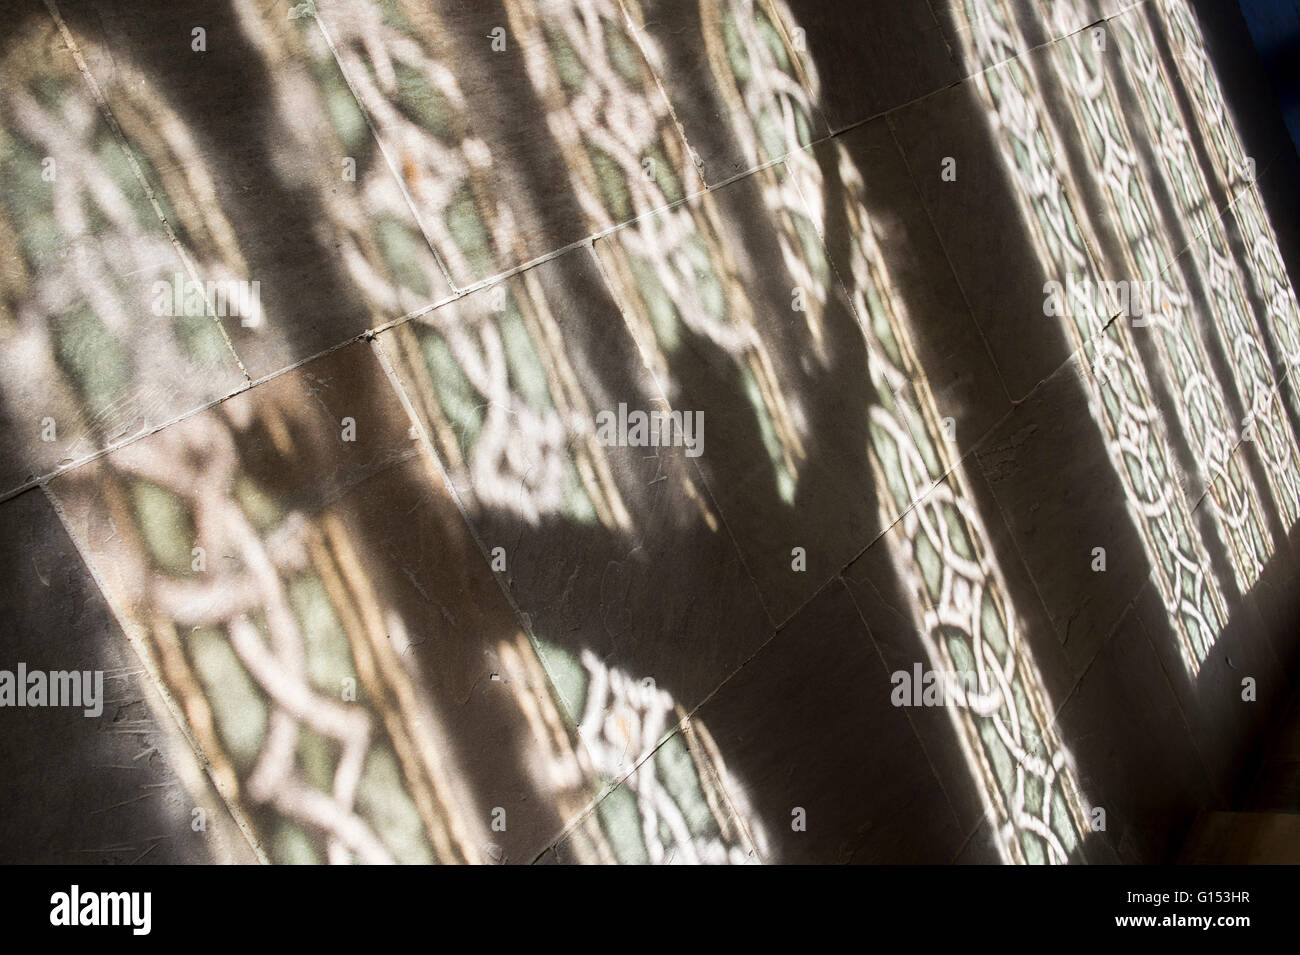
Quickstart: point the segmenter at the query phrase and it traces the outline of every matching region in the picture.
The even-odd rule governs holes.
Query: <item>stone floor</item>
[[[1299,673],[1300,311],[1287,267],[1298,268],[1299,165],[1233,4],[1192,0],[310,0],[0,1],[0,634],[0,860],[70,862],[1152,862],[1175,858],[1196,816],[1235,808]],[[103,674],[97,706],[18,706],[18,669]]]

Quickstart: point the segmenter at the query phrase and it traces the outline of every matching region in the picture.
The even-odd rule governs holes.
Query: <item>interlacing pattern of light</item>
[[[1282,406],[1278,387],[1258,325],[1252,316],[1241,271],[1232,254],[1223,224],[1214,210],[1208,184],[1194,156],[1191,135],[1174,103],[1173,89],[1155,53],[1154,39],[1145,21],[1133,16],[1119,19],[1124,68],[1132,76],[1137,100],[1149,125],[1155,132],[1155,145],[1165,180],[1192,237],[1191,258],[1212,304],[1210,318],[1232,360],[1236,388],[1248,415],[1243,431],[1256,441],[1266,468],[1273,503],[1286,527],[1295,523],[1300,514],[1300,452]]]
[[[1152,568],[1152,577],[1179,637],[1186,665],[1195,673],[1226,621],[1223,597],[1186,502],[1173,475],[1168,441],[1127,322],[1105,323],[1110,303],[1101,301],[1086,309],[1061,307],[1066,333],[1087,359],[1083,373],[1093,413],[1101,426],[1116,474],[1124,484],[1130,514],[1141,534]],[[999,0],[966,0],[961,34],[968,68],[982,70],[973,80],[986,102],[992,131],[1003,147],[1006,165],[1046,276],[1083,276],[1092,290],[1105,288],[1090,258],[1067,188],[1068,173],[1056,164],[1063,152],[1040,96],[1032,65],[1014,56],[1026,47],[1015,20]]]
[[[653,864],[746,864],[754,860],[749,834],[743,827],[749,814],[728,803],[725,787],[718,784],[724,766],[702,722],[683,723],[691,745],[684,745],[681,736],[664,737],[688,715],[668,694],[649,679],[635,680],[619,669],[608,667],[587,649],[580,658],[586,677],[586,698],[578,731],[598,772],[610,779],[623,778],[620,790],[633,796],[642,844],[622,845],[616,820],[610,827],[617,861],[644,861]],[[602,806],[602,810],[612,818],[618,807]]]
[[[867,363],[876,398],[870,409],[870,455],[886,526],[901,522],[903,534],[888,537],[915,609],[920,639],[933,668],[944,672],[975,672],[975,684],[949,712],[981,795],[997,829],[997,845],[1007,862],[1065,862],[1077,848],[1086,828],[1085,811],[1068,753],[1052,724],[1052,712],[961,467],[957,466],[926,378],[910,346],[907,315],[892,286],[879,242],[866,210],[866,186],[846,148],[833,145],[842,195],[831,195],[823,184],[819,164],[808,151],[795,151],[784,159],[785,175],[765,181],[764,196],[793,275],[815,276],[805,320],[816,343],[822,314],[836,282],[846,287],[867,349]],[[823,249],[808,249],[809,235],[823,237],[829,202],[843,203],[836,217],[847,224],[851,238],[847,274],[834,274]],[[778,87],[780,109],[746,98],[747,109],[781,114],[802,125],[809,124],[816,99],[815,77],[809,95],[791,112],[788,87]],[[780,58],[800,63],[794,52],[765,46],[747,50],[762,66],[753,71],[767,76],[785,67]],[[788,24],[797,22],[782,3],[773,3],[774,18]],[[751,140],[751,161],[759,160],[758,143]]]
[[[1162,0],[1149,6],[1148,12],[1157,18],[1174,51],[1179,79],[1190,95],[1196,114],[1184,122],[1185,129],[1197,129],[1209,153],[1215,178],[1232,203],[1226,217],[1236,220],[1247,254],[1245,264],[1254,292],[1264,304],[1263,324],[1275,353],[1274,367],[1279,379],[1287,379],[1300,364],[1300,306],[1281,256],[1275,232],[1269,222],[1255,179],[1257,169],[1246,153],[1227,109],[1199,27],[1184,0]],[[1231,282],[1234,270],[1226,264],[1228,246],[1218,229],[1211,234],[1219,267],[1210,274],[1216,284]],[[1150,32],[1131,33],[1127,51],[1139,65],[1149,53]],[[1162,69],[1149,76],[1166,99],[1172,86]],[[1294,389],[1288,391],[1294,403],[1297,399]],[[1235,301],[1230,308],[1242,307]]]
[[[932,667],[943,672],[976,673],[975,686],[960,690],[950,713],[986,803],[998,825],[998,845],[1008,862],[1066,862],[1086,830],[1085,809],[1069,756],[1053,724],[1051,709],[962,469],[956,465],[929,388],[910,347],[902,307],[890,292],[888,273],[862,204],[864,184],[841,147],[837,147],[845,193],[845,214],[853,237],[850,268],[853,305],[869,347],[869,364],[880,402],[871,409],[871,454],[878,487],[889,489],[880,499],[887,523],[901,522],[902,538],[891,537],[905,582],[916,603],[920,633]]]
[[[1158,373],[1170,378],[1180,427],[1189,440],[1215,509],[1213,513],[1231,561],[1241,593],[1250,589],[1272,551],[1272,544],[1253,485],[1239,456],[1232,455],[1239,437],[1229,420],[1225,402],[1191,312],[1191,302],[1182,274],[1157,224],[1155,202],[1107,76],[1106,58],[1091,34],[1079,33],[1055,43],[1053,63],[1071,96],[1067,100],[1093,167],[1101,172],[1108,209],[1122,231],[1125,264],[1136,281],[1152,284],[1151,303],[1145,303],[1145,314],[1122,314],[1119,320],[1153,329],[1160,360]],[[1282,458],[1289,458],[1292,448],[1286,447]],[[1247,407],[1256,408],[1244,394]]]
[[[373,808],[375,793],[406,772],[433,786],[419,758],[383,729],[393,723],[376,709],[340,702],[309,680],[322,663],[307,642],[295,600],[319,606],[334,567],[321,532],[290,513],[268,537],[259,534],[230,489],[241,480],[235,430],[202,418],[183,436],[173,428],[155,440],[166,445],[162,453],[145,452],[138,444],[81,474],[94,474],[104,507],[82,537],[129,632],[138,632],[147,658],[170,688],[220,790],[242,816],[257,817],[253,829],[272,859],[304,859],[306,829],[323,834],[329,860],[427,859],[434,843],[452,858],[454,837],[431,819],[428,832],[399,782],[389,800],[409,812],[399,840],[357,804]],[[9,346],[32,354],[21,380],[76,393],[88,432],[107,432],[117,415],[150,398],[125,391],[131,375],[147,380],[158,398],[202,348],[227,348],[210,311],[155,320],[174,334],[150,333],[136,349],[132,332],[153,279],[171,282],[175,273],[213,278],[241,274],[244,267],[231,225],[210,198],[211,184],[189,132],[149,84],[129,84],[114,119],[134,134],[134,160],[149,179],[168,184],[171,203],[202,212],[201,220],[172,220],[184,235],[206,243],[192,259],[178,257],[92,96],[66,52],[67,70],[33,73],[26,84],[6,90],[1,138],[20,149],[55,158],[55,188],[26,193],[51,196],[51,209],[19,206],[13,228],[30,244],[45,234],[40,217],[51,214],[61,240],[76,251],[62,267],[51,267],[43,248],[31,246],[33,271],[2,297],[18,306]],[[194,573],[189,556],[194,539],[177,539],[181,527],[201,529],[214,561],[210,573]],[[384,681],[335,652],[327,663],[353,679]],[[87,361],[83,343],[95,343],[110,360]],[[120,272],[145,276],[133,289],[114,279]],[[57,88],[58,117],[39,99]],[[227,704],[242,691],[242,713]],[[332,747],[340,754],[330,770]]]
[[[60,48],[53,23],[28,24],[12,43],[1,67],[7,82],[0,100],[0,153],[10,185],[0,196],[0,241],[7,251],[0,273],[0,335],[10,358],[0,391],[8,408],[71,410],[59,423],[61,456],[69,460],[90,454],[105,438],[165,417],[169,396],[201,390],[180,371],[188,366],[210,369],[215,379],[223,362],[234,365],[229,348],[211,314],[151,317],[147,297],[154,283],[194,274],[195,262],[179,254],[149,204],[70,55]],[[128,127],[137,115],[155,115],[162,148],[137,160],[147,173],[192,161],[192,142],[170,135],[179,125],[152,90],[133,87],[123,119]],[[196,264],[208,278],[232,278],[242,266],[213,256]],[[229,227],[218,211],[191,225],[196,233],[220,235]],[[177,182],[178,198],[203,195],[206,180],[197,172]],[[27,55],[32,49],[53,49],[49,59]],[[146,348],[138,329],[147,324],[152,331]],[[238,379],[230,374],[224,384],[232,387]]]
[[[286,376],[275,404],[233,400],[62,478],[72,529],[234,811],[274,861],[356,861],[490,861],[496,848],[430,694],[410,664],[405,621],[385,604],[370,568],[384,566],[337,501],[311,513],[253,476],[252,457],[316,461],[326,469],[331,451],[302,436],[331,430],[306,380]],[[906,308],[893,288],[861,173],[841,143],[827,143],[842,188],[832,195],[807,144],[818,123],[818,77],[787,36],[797,22],[782,0],[699,0],[706,49],[748,167],[778,162],[753,174],[788,271],[807,293],[808,362],[830,369],[823,324],[831,296],[845,292],[863,337],[872,389],[867,447],[892,548],[932,667],[978,675],[949,713],[1008,862],[1061,862],[1077,856],[1088,812],[977,507],[911,343]],[[679,400],[658,303],[739,369],[782,495],[792,501],[807,457],[799,395],[784,395],[728,242],[720,203],[703,186],[650,64],[660,60],[634,0],[506,0],[503,11],[590,235],[619,230],[617,242],[601,242],[595,259],[667,404]],[[277,158],[287,182],[318,189],[373,131],[387,163],[360,170],[355,198],[317,197],[373,317],[426,305],[441,280],[456,290],[527,259],[521,220],[541,219],[527,194],[504,202],[487,171],[503,158],[474,133],[453,38],[427,3],[341,0],[266,8],[235,0],[242,31],[273,68],[269,102],[287,120],[304,108],[328,116],[336,135],[313,151],[330,175],[305,174]],[[535,275],[525,270],[510,287],[422,315],[391,336],[435,452],[453,479],[476,490],[470,507],[506,510],[533,524],[557,515],[625,535],[636,530],[593,429],[578,371]],[[742,863],[766,852],[766,841],[707,731],[661,689],[582,651],[580,705],[571,722],[556,704],[536,647],[521,630],[496,648],[535,746],[528,754],[539,794],[574,819],[599,781],[622,783],[565,835],[579,859]],[[81,395],[93,423],[121,397],[90,392],[99,375],[67,358],[38,318],[87,306],[105,326],[122,326],[123,304],[105,297],[117,260],[168,278],[173,248],[128,207],[134,182],[108,173],[95,101],[68,72],[57,108],[37,95],[41,75],[5,97],[0,146],[37,157],[63,149],[80,177],[51,210],[0,209],[0,231],[29,240],[46,214],[90,252],[34,275],[0,272],[0,306],[44,376]],[[1067,328],[1087,357],[1091,401],[1187,656],[1199,661],[1223,623],[1223,602],[1173,475],[1159,417],[1125,322],[1103,330],[1078,316]],[[1045,269],[1096,280],[1030,68],[1016,59],[977,77]],[[142,148],[142,176],[187,199],[175,224],[202,247],[183,267],[201,278],[244,276],[239,230],[216,209],[202,151],[150,81],[123,64],[122,130]],[[1232,457],[1222,395],[1204,374],[1204,347],[1180,315],[1188,296],[1175,276],[1167,290],[1174,312],[1159,315],[1161,357],[1184,398],[1179,414],[1208,470],[1223,470],[1215,500],[1241,582],[1253,579],[1268,548],[1246,477]],[[1074,46],[1066,77],[1090,94],[1079,105],[1138,270],[1161,262],[1149,197],[1123,188],[1141,177],[1096,65]],[[1250,278],[1268,291],[1270,329],[1288,362],[1300,362],[1300,320],[1253,188],[1236,213],[1251,241]],[[1275,386],[1253,358],[1244,399],[1265,421],[1271,491],[1295,512],[1294,443],[1262,396]],[[1023,47],[1002,2],[966,0],[965,54],[974,68],[999,63]],[[831,214],[850,229],[847,261],[832,269],[822,241]],[[1234,139],[1216,140],[1222,176],[1241,165]],[[1176,36],[1193,47],[1194,32],[1170,0]],[[136,361],[177,367],[185,362],[161,349]],[[229,348],[210,315],[201,322],[218,350]],[[1207,62],[1195,95],[1215,104]],[[190,565],[194,542],[203,541],[210,570]],[[1245,333],[1243,305],[1227,329],[1234,344]],[[90,235],[112,236],[110,256]]]
[[[384,566],[347,527],[345,507],[313,515],[281,505],[282,487],[257,485],[245,466],[248,453],[264,466],[265,446],[248,447],[250,428],[274,435],[277,452],[301,464],[294,437],[322,424],[285,421],[286,408],[316,408],[310,389],[245,421],[247,402],[232,402],[76,472],[61,488],[70,508],[100,498],[86,513],[92,528],[72,527],[125,627],[134,635],[227,803],[271,861],[493,861],[497,852],[440,725],[437,705],[393,648],[407,639],[404,622],[381,603],[371,569]],[[169,281],[176,270],[203,279],[245,274],[238,232],[211,199],[211,178],[191,132],[144,75],[123,59],[118,76],[132,78],[127,91],[112,90],[132,143],[117,141],[70,58],[56,77],[42,64],[29,79],[32,92],[59,86],[59,117],[38,96],[14,89],[0,141],[19,149],[39,176],[42,155],[55,155],[63,170],[55,195],[59,233],[88,252],[61,269],[38,257],[30,274],[5,272],[6,297],[30,327],[31,379],[75,395],[92,427],[124,400],[115,392],[100,394],[113,369],[57,360],[67,348],[50,339],[44,314],[84,310],[122,339],[123,317],[140,311],[104,293],[117,287],[109,276],[121,262]],[[356,191],[317,197],[343,245],[352,283],[365,290],[376,317],[427,302],[442,269],[425,239],[395,234],[406,198],[383,166],[358,170]],[[263,11],[240,1],[239,21],[269,65],[273,109],[308,111],[334,127],[338,137],[303,149],[331,169],[321,177],[286,168],[285,178],[304,188],[335,180],[362,118],[341,83],[328,103],[302,74],[309,66],[327,87],[336,64],[325,34],[310,16],[285,18],[286,6]],[[457,348],[454,360],[486,399],[545,437],[592,418],[590,409],[573,404],[580,393],[536,286],[529,281],[508,312],[526,324],[521,356],[553,384],[550,403],[530,401],[506,378],[501,337],[488,322],[443,328]],[[689,817],[700,846],[678,840],[667,856],[725,862],[747,858],[748,845],[716,794],[717,760],[699,751],[702,728],[692,727],[690,759],[702,767],[692,788],[676,773],[671,797],[720,813],[712,822],[684,809],[675,818],[658,791],[647,804],[657,820]],[[565,820],[579,816],[602,769],[559,730],[545,756],[551,771],[538,774],[539,792]],[[617,529],[628,521],[597,447],[574,464],[589,505],[606,526]],[[147,348],[129,358],[155,387],[195,359],[157,347],[166,339],[150,335]],[[178,317],[178,348],[228,349],[211,314]],[[391,67],[394,47],[426,70],[428,84],[451,74],[395,35],[369,36],[368,52]],[[570,832],[579,859],[619,858],[605,834],[585,821]],[[542,679],[519,708],[551,729],[565,726]],[[36,239],[46,210],[20,208],[0,220],[7,233]],[[140,201],[141,181],[122,171],[118,150],[135,156],[149,182],[163,182],[157,210]],[[180,262],[158,221],[165,211],[181,235],[200,243],[193,262]],[[531,468],[500,443],[477,464],[522,476]],[[558,509],[551,470],[525,514]],[[526,640],[513,654],[522,672],[542,672]],[[200,540],[211,561],[201,573],[190,567],[190,547]],[[459,241],[483,233],[461,203]],[[354,681],[355,699],[340,698],[340,680]],[[167,193],[184,199],[177,212],[167,206]],[[513,227],[492,218],[497,233],[509,236]],[[312,126],[284,119],[296,134]]]
[[[516,512],[533,524],[550,514],[581,521],[593,516],[611,533],[631,534],[631,518],[592,431],[593,414],[543,288],[529,271],[517,281],[417,319],[421,330],[398,329],[401,356],[439,454],[457,483],[473,489],[472,507]],[[698,180],[679,181],[678,169],[694,170],[675,144],[667,104],[627,33],[619,6],[603,0],[506,5],[510,41],[523,51],[529,78],[591,231],[598,232],[639,215],[638,234],[659,251],[673,248],[689,214],[681,207],[660,217],[649,217],[700,186]],[[466,104],[431,21],[433,11],[396,4],[382,18],[369,13],[349,18],[346,11],[369,4],[322,4],[322,25],[381,139],[394,149],[408,189],[454,282],[489,264],[498,268],[523,258],[514,223],[527,196],[513,197],[510,209],[495,196],[482,173],[493,161],[490,145],[470,135]],[[637,798],[644,847],[650,861],[746,861],[750,846],[715,794],[702,798],[718,764],[692,746],[689,757],[700,766],[693,783],[674,789],[660,784],[653,760],[635,770],[623,783]],[[594,658],[582,657],[593,687],[579,732],[596,777],[618,780],[631,768],[620,761],[629,751],[658,740],[628,733],[663,716],[656,705],[677,706],[665,692],[640,693],[641,682],[618,670],[591,671]],[[771,378],[753,331],[711,323],[702,315],[698,328],[724,347],[748,354],[760,378]],[[609,827],[584,834],[586,852],[615,861],[641,857]],[[655,262],[670,288],[696,279],[692,248]],[[437,105],[442,137],[412,118],[412,88]],[[556,753],[538,777],[565,775],[568,755]],[[459,225],[443,232],[442,219]],[[708,732],[694,723],[690,733]]]
[[[126,627],[143,633],[149,657],[167,685],[210,766],[219,791],[251,828],[272,861],[316,861],[311,834],[322,833],[330,862],[450,861],[476,859],[485,836],[475,832],[453,767],[433,728],[439,723],[393,648],[397,621],[384,619],[364,569],[367,562],[336,515],[284,510],[243,468],[246,430],[258,424],[279,434],[286,457],[311,453],[292,444],[287,421],[272,414],[261,422],[203,416],[122,450],[60,492],[69,501],[101,494],[108,506],[107,520],[91,519],[85,533],[112,600],[127,611]],[[199,540],[210,565],[195,567],[189,554]],[[354,693],[341,692],[350,679]]]

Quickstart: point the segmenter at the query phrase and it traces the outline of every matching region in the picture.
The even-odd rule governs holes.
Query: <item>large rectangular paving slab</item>
[[[0,108],[0,157],[7,182],[0,205],[0,343],[0,494],[83,458],[114,442],[158,426],[242,386],[247,381],[213,318],[200,306],[194,314],[164,315],[155,309],[158,284],[168,289],[184,264],[50,16],[42,3],[12,4],[10,34],[0,50],[0,80],[6,92]]]
[[[0,626],[5,634],[0,665],[7,682],[0,711],[0,797],[7,809],[0,820],[0,857],[7,864],[155,864],[255,862],[253,849],[203,774],[198,759],[183,738],[44,493],[35,489],[0,505],[0,519],[7,531],[0,548]],[[31,705],[36,689],[31,677],[37,672],[89,677],[78,689],[76,705]],[[21,688],[12,684],[22,666],[28,678]],[[45,703],[54,704],[52,681]]]
[[[1082,674],[1148,576],[1151,566],[1133,519],[1123,483],[1117,475],[1092,412],[1077,363],[1071,360],[990,433],[973,458],[993,495],[1055,627],[1066,656],[1076,675]]]

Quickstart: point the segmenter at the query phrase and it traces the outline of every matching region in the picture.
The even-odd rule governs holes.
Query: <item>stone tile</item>
[[[1042,685],[1055,713],[1077,683],[1077,677],[1068,661],[1068,655],[1057,638],[1048,639],[1055,631],[1033,574],[1036,565],[1028,564],[1021,552],[991,487],[976,460],[967,457],[963,473],[969,498],[975,505],[987,540],[983,543],[992,557],[1022,633],[1027,654],[1033,661]]]
[[[961,570],[971,565],[952,553],[940,571],[951,575],[951,583],[939,585],[946,590],[966,586],[971,593],[992,595],[1012,623],[1020,651],[1015,656],[1015,671],[1032,686],[1048,708],[1042,717],[1049,722],[1075,682],[1053,629],[989,493],[977,471],[968,471],[964,483],[953,476],[930,494],[846,569],[844,577],[890,675],[901,673],[912,676],[918,663],[924,671],[950,669],[931,656],[921,632],[927,607],[924,552],[935,548],[923,526],[938,527],[946,514],[960,513],[968,539],[987,559],[991,574],[970,578]],[[962,727],[949,706],[909,706],[906,712],[967,832],[985,819],[986,805],[999,799],[998,792],[982,792],[962,742]],[[940,540],[944,548],[964,546]],[[914,518],[926,514],[926,525]]]
[[[398,168],[428,238],[461,288],[698,191],[701,183],[666,102],[615,4],[578,6],[559,0],[541,3],[465,4],[447,0],[421,5],[382,0],[321,0],[319,14],[339,53],[342,66],[373,122],[390,161]]]
[[[17,672],[73,672],[90,677],[81,689],[94,695],[93,702],[79,695],[78,706],[19,707],[11,696],[0,710],[0,795],[6,808],[0,827],[0,855],[6,864],[199,863],[256,861],[251,847],[205,779],[195,754],[188,748],[43,492],[31,491],[0,505],[0,518],[8,532],[0,544],[0,623],[6,636],[0,669],[13,681]],[[200,818],[206,826],[200,830],[192,824]]]
[[[235,4],[220,8],[185,0],[142,19],[137,11],[91,0],[61,8],[95,78],[202,281],[257,281],[256,308],[225,309],[221,320],[254,379],[341,343],[370,327],[448,296],[450,287],[312,16],[291,17],[278,5]],[[193,30],[205,29],[200,51]]]
[[[972,79],[890,114],[889,121],[957,279],[1011,399],[1020,400],[1064,361],[1071,349],[1060,319],[1047,315],[1047,282],[1065,283],[1069,277],[1044,264],[1028,232],[1009,167],[1012,160],[991,133],[985,104]],[[955,160],[955,181],[943,180],[946,159]],[[1080,267],[1075,278],[1087,273]]]
[[[667,94],[704,179],[710,184],[720,183],[830,134],[823,111],[826,93],[810,70],[809,56],[817,53],[808,30],[804,52],[795,49],[789,32],[768,0],[746,0],[733,4],[698,4],[690,0],[631,0],[624,5],[639,42]],[[847,90],[841,95],[851,102],[853,94]],[[831,27],[823,16],[823,31]]]
[[[956,82],[961,76],[941,29],[927,5],[906,0],[880,0],[867,4],[847,5],[830,0],[787,0],[779,5],[788,38],[803,35],[793,45],[805,58],[805,67],[815,77],[820,106],[834,132]]]
[[[0,203],[0,243],[7,249],[0,270],[0,323],[4,345],[0,371],[0,494],[86,457],[109,444],[150,429],[239,388],[246,380],[212,316],[203,314],[166,316],[152,310],[158,282],[166,286],[184,267],[145,192],[121,154],[113,134],[43,5],[18,3],[12,13],[13,40],[0,53],[0,81],[7,92],[0,110],[0,156],[8,183]]]
[[[1027,567],[1076,676],[1082,674],[1150,573],[1148,558],[1125,502],[1126,491],[1114,469],[1085,391],[1077,361],[1073,358],[1001,422],[975,454],[976,465],[1005,518],[1010,534]],[[1105,572],[1093,571],[1094,549],[1105,548]]]
[[[59,479],[52,486],[111,601],[157,658],[227,797],[240,801],[271,860],[531,861],[591,798],[585,757],[552,698],[544,671],[459,512],[420,446],[370,344],[351,345]]]
[[[570,727],[533,646],[527,639],[444,489],[427,487],[435,481],[425,466],[412,463],[370,480],[342,499],[349,536],[359,539],[368,534],[382,548],[382,556],[367,563],[383,603],[396,611],[408,636],[411,680],[432,698],[450,763],[460,765],[467,802],[447,820],[451,826],[487,827],[489,841],[483,844],[480,861],[529,863],[574,813],[591,799],[602,783]],[[494,829],[499,810],[504,832]]]
[[[702,429],[684,405],[696,449],[683,445],[680,431],[664,432],[662,447],[620,445],[616,424],[622,407],[626,415],[663,410],[665,406],[589,250],[581,248],[383,334],[379,338],[410,398],[421,426],[434,443],[477,535],[542,646],[553,675],[582,671],[584,658],[638,681],[649,679],[689,711],[741,665],[772,633],[756,588],[691,462],[714,454],[713,441],[726,442],[707,409]],[[583,722],[582,701],[566,699],[574,722]],[[615,424],[608,432],[601,426],[606,414]]]
[[[1074,755],[1083,789],[1090,794],[1093,806],[1105,810],[1106,829],[1091,836],[1110,845],[1122,863],[1154,863],[1172,859],[1197,810],[1212,804],[1211,790],[1176,697],[1135,611],[1125,615],[1059,713],[1059,729]]]
[[[727,757],[731,773],[744,784],[767,839],[766,863],[937,863],[952,860],[963,843],[963,834],[903,711],[891,705],[888,675],[843,584],[834,581],[712,698],[697,713]],[[798,809],[804,810],[807,831],[795,831]]]
[[[873,260],[887,278],[890,298],[906,327],[904,347],[913,357],[915,378],[922,380],[940,418],[950,418],[947,435],[961,454],[968,450],[1012,407],[978,327],[973,319],[924,206],[886,121],[882,118],[812,147],[813,162],[790,160],[790,175],[803,195],[839,278],[854,299],[858,315],[867,320],[880,293],[868,277]]]

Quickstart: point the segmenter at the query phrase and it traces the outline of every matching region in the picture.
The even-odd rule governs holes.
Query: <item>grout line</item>
[[[247,383],[233,391],[173,417],[126,438],[113,442],[85,456],[0,494],[0,505],[34,488],[44,488],[57,479],[174,425],[210,410],[232,398],[249,391],[253,385]]]

